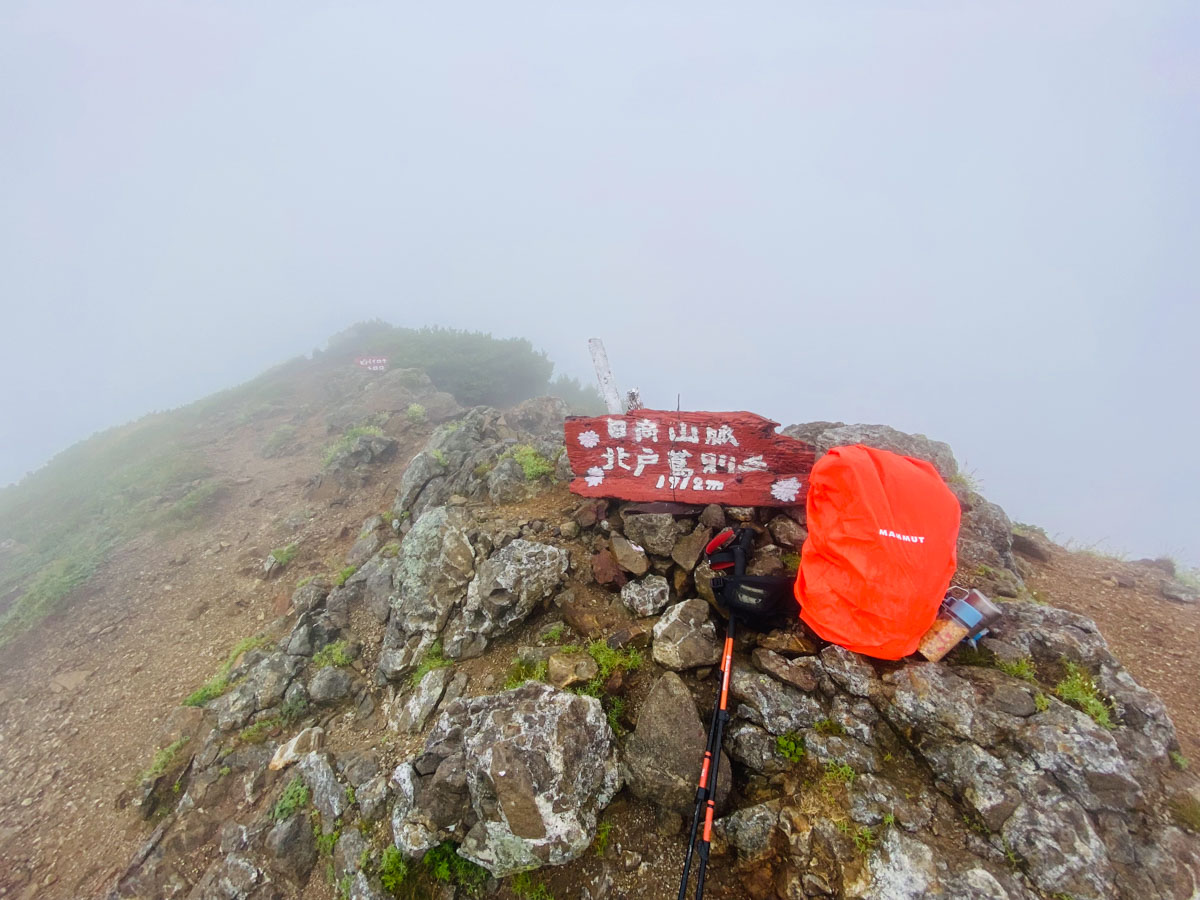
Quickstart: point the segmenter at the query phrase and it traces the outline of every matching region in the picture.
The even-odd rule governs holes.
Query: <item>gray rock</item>
[[[789,770],[791,763],[778,753],[776,739],[761,728],[749,722],[735,720],[726,733],[724,748],[733,759],[752,770],[767,775],[777,774]]]
[[[481,655],[492,639],[507,633],[524,621],[533,610],[557,592],[568,571],[570,556],[566,551],[550,545],[523,540],[514,540],[479,566],[478,573],[469,586],[461,611],[452,618],[443,635],[444,653],[453,658],[468,658]]]
[[[349,550],[345,559],[346,566],[361,566],[366,562],[383,546],[384,536],[379,528],[363,532]]]
[[[1191,605],[1200,601],[1200,594],[1177,581],[1167,579],[1163,581],[1160,587],[1160,591],[1163,597],[1174,602]]]
[[[308,815],[304,812],[299,812],[278,823],[267,834],[265,846],[269,866],[275,875],[296,886],[300,886],[306,881],[316,861],[316,850],[314,836]]]
[[[724,510],[720,505],[714,504],[708,504],[702,511],[699,518],[699,523],[704,526],[714,529],[724,528],[726,523]]]
[[[356,750],[340,755],[337,760],[336,765],[338,773],[353,786],[357,788],[380,773],[379,755],[373,750]]]
[[[574,652],[557,652],[550,655],[547,660],[547,673],[546,680],[555,687],[564,688],[579,684],[585,684],[598,675],[599,667],[595,660],[586,652],[578,651]]]
[[[333,858],[334,872],[338,881],[348,876],[352,878],[363,869],[360,862],[364,854],[369,854],[371,848],[360,830],[356,828],[347,828],[342,831],[334,850]]]
[[[622,769],[628,787],[634,795],[686,815],[694,807],[699,765],[705,751],[707,736],[689,691],[677,674],[666,672],[655,684],[639,712],[637,728],[627,740],[622,758]],[[719,807],[724,805],[732,785],[730,760],[723,753],[718,773],[717,800]]]
[[[676,530],[674,516],[666,513],[654,513],[650,514],[625,514],[624,519],[624,534],[628,540],[641,546],[650,553],[657,556],[666,557],[671,555],[678,535]]]
[[[376,775],[356,788],[356,802],[359,808],[360,817],[364,820],[369,822],[378,820],[384,814],[388,797],[388,781],[385,775]]]
[[[790,426],[783,430],[783,434],[797,437],[813,444],[819,457],[834,447],[861,444],[928,461],[936,467],[943,478],[948,479],[957,474],[958,468],[951,448],[943,442],[931,440],[921,434],[907,434],[885,425],[870,425],[866,424],[840,425],[833,423],[811,423],[812,426],[833,425],[820,431],[810,426]]]
[[[664,577],[657,575],[649,575],[642,579],[628,582],[621,588],[621,598],[626,607],[638,617],[656,616],[669,601],[669,585]]]
[[[323,604],[331,586],[323,579],[314,579],[294,590],[291,600],[291,606],[296,613],[301,614],[317,609]]]
[[[611,538],[611,551],[619,568],[637,577],[644,575],[649,569],[649,560],[644,548],[631,542],[622,535],[614,533]]]
[[[742,860],[755,860],[768,855],[771,851],[772,837],[775,832],[780,813],[780,802],[772,801],[737,810],[720,821],[723,830],[730,845],[737,850]]]
[[[752,651],[752,662],[756,668],[782,682],[803,691],[810,692],[815,691],[819,684],[819,664],[810,657],[788,660],[776,652],[759,647]]]
[[[818,698],[783,685],[769,676],[735,666],[730,681],[731,696],[740,703],[735,712],[737,717],[747,719],[776,736],[792,732],[799,733],[827,716]]]
[[[352,679],[349,673],[337,666],[328,666],[319,670],[313,677],[309,684],[308,691],[313,703],[334,703],[349,697],[352,691]]]
[[[767,526],[776,543],[787,550],[799,551],[807,537],[807,529],[788,516],[780,515],[772,519]]]
[[[458,853],[499,876],[543,865],[564,864],[585,852],[593,839],[598,812],[610,801],[620,784],[611,732],[598,700],[563,692],[540,683],[529,682],[513,691],[454,702],[442,715],[425,743],[425,755],[442,759],[433,776],[418,776],[410,762],[398,767],[392,778],[398,795],[392,821],[398,847],[406,850],[432,845],[444,835],[466,833]]]
[[[709,619],[709,606],[703,600],[692,599],[683,601],[668,608],[653,629],[652,655],[655,661],[670,669],[681,670],[716,664],[720,659],[720,647],[717,641],[715,627]]]
[[[364,607],[374,620],[381,624],[386,623],[391,611],[391,599],[394,589],[393,581],[399,562],[397,557],[387,557],[378,553],[355,574],[363,576],[362,600]]]
[[[416,733],[423,729],[429,717],[436,707],[452,674],[452,670],[448,668],[436,668],[427,672],[405,703],[398,710],[394,719],[390,724],[393,729],[405,733]]]
[[[345,810],[346,802],[345,788],[338,780],[330,763],[330,756],[326,753],[315,751],[305,756],[297,766],[297,770],[310,790],[313,804],[321,815],[322,830],[327,834],[334,829],[336,820],[340,818]]]
[[[468,521],[463,511],[439,507],[427,512],[418,519],[403,541],[394,579],[396,592],[392,598],[392,620],[405,635],[419,632],[434,633],[442,631],[453,610],[466,598],[467,588],[475,574],[475,554],[465,531]]]
[[[488,496],[492,503],[499,505],[519,502],[532,494],[534,487],[527,481],[523,468],[515,459],[509,457],[499,461],[486,476],[486,480]]]
[[[701,525],[689,533],[681,536],[677,539],[671,552],[672,559],[685,571],[690,571],[695,567],[713,533],[711,528]]]
[[[264,880],[264,874],[251,860],[237,853],[231,853],[211,863],[199,881],[187,896],[187,900],[246,900]]]

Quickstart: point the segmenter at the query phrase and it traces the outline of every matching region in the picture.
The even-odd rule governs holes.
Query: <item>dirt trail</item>
[[[0,897],[77,898],[97,896],[126,865],[150,828],[131,811],[118,808],[138,774],[150,764],[164,719],[180,700],[212,676],[233,644],[264,629],[279,613],[278,601],[289,596],[299,576],[335,571],[364,518],[389,506],[400,473],[430,429],[411,429],[391,464],[375,467],[376,480],[368,487],[328,503],[304,500],[303,487],[319,469],[320,447],[331,440],[315,422],[304,431],[305,447],[294,456],[266,460],[257,451],[279,419],[233,433],[213,433],[208,462],[229,487],[210,523],[170,539],[144,535],[120,548],[96,574],[68,611],[4,648],[0,668]],[[264,582],[253,570],[271,549],[298,540],[301,552],[278,580]]]

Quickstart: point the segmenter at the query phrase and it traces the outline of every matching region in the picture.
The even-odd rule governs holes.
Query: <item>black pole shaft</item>
[[[732,650],[735,634],[735,618],[731,608],[729,616],[725,647],[723,652],[722,681],[718,694],[718,711],[715,717],[715,739],[712,748],[712,761],[709,771],[709,788],[706,802],[705,823],[699,850],[700,856],[697,878],[696,900],[702,900],[707,866],[711,842],[711,831],[714,818],[719,783],[718,779],[721,748],[725,723],[728,719],[727,700],[732,668]]]

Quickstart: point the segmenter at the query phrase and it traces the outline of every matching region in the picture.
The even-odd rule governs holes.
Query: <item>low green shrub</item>
[[[288,818],[296,812],[304,808],[309,803],[310,793],[301,776],[296,776],[288,783],[272,810],[271,817],[277,822]]]
[[[1110,702],[1101,697],[1093,679],[1089,673],[1070,661],[1064,661],[1063,666],[1066,674],[1056,687],[1055,692],[1060,699],[1077,707],[1106,729],[1113,729],[1115,725],[1112,720],[1112,710]]]
[[[347,650],[348,642],[343,639],[331,643],[322,648],[313,655],[312,660],[313,666],[318,669],[331,666],[346,667],[352,664],[353,658]]]
[[[415,687],[431,670],[452,666],[454,661],[444,656],[441,641],[437,639],[426,652],[411,677],[411,683]]]
[[[139,781],[143,782],[155,779],[161,776],[170,768],[179,752],[189,739],[185,736],[156,752],[149,767],[139,775]]]

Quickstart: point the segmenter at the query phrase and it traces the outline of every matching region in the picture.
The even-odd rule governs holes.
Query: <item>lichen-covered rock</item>
[[[309,816],[303,812],[298,812],[278,823],[267,834],[265,848],[270,867],[275,874],[295,886],[303,885],[316,861],[316,847]]]
[[[333,831],[336,826],[336,822],[344,813],[346,802],[345,787],[339,782],[330,763],[329,754],[315,751],[306,755],[297,766],[297,770],[310,790],[313,805],[321,815],[323,832],[327,834]]]
[[[395,716],[389,723],[394,730],[406,733],[416,733],[422,729],[443,695],[445,688],[453,673],[450,668],[436,668],[426,673],[404,704],[399,706]]]
[[[636,729],[626,742],[622,759],[622,767],[627,785],[633,794],[681,814],[688,814],[694,806],[700,764],[705,752],[707,736],[690,693],[678,675],[667,671],[655,684],[640,711]],[[717,804],[724,805],[732,784],[730,761],[723,752],[718,773]]]
[[[498,877],[547,864],[562,864],[582,854],[593,840],[598,813],[609,802],[620,785],[612,734],[601,706],[594,698],[563,692],[541,683],[529,682],[518,689],[454,702],[440,717],[420,756],[398,767],[392,778],[398,799],[392,814],[396,845],[412,856],[452,834],[465,835],[458,852]]]
[[[655,661],[669,669],[682,670],[716,664],[720,658],[720,647],[717,641],[715,628],[709,617],[709,607],[704,601],[697,599],[683,601],[668,608],[653,629],[652,655]]]
[[[638,617],[647,617],[657,614],[669,601],[669,586],[665,577],[658,575],[649,575],[639,580],[629,582],[621,588],[621,598],[626,607]]]
[[[764,674],[735,666],[730,680],[730,694],[740,705],[735,711],[737,717],[746,719],[765,729],[773,735],[783,735],[790,732],[797,733],[826,717],[826,712],[820,701],[812,695],[787,686]]]
[[[319,670],[313,677],[308,686],[309,695],[312,701],[319,704],[334,703],[349,697],[352,689],[352,679],[349,673],[339,667],[328,666]]]
[[[519,539],[513,541],[480,565],[475,578],[471,581],[461,608],[450,621],[443,635],[444,653],[453,658],[468,658],[482,655],[490,640],[510,631],[521,622],[539,605],[557,592],[568,570],[570,557],[566,551],[550,545]]]
[[[673,515],[665,513],[642,513],[640,514],[625,514],[624,519],[624,534],[632,542],[641,546],[647,551],[657,556],[666,557],[671,555],[678,536]]]

